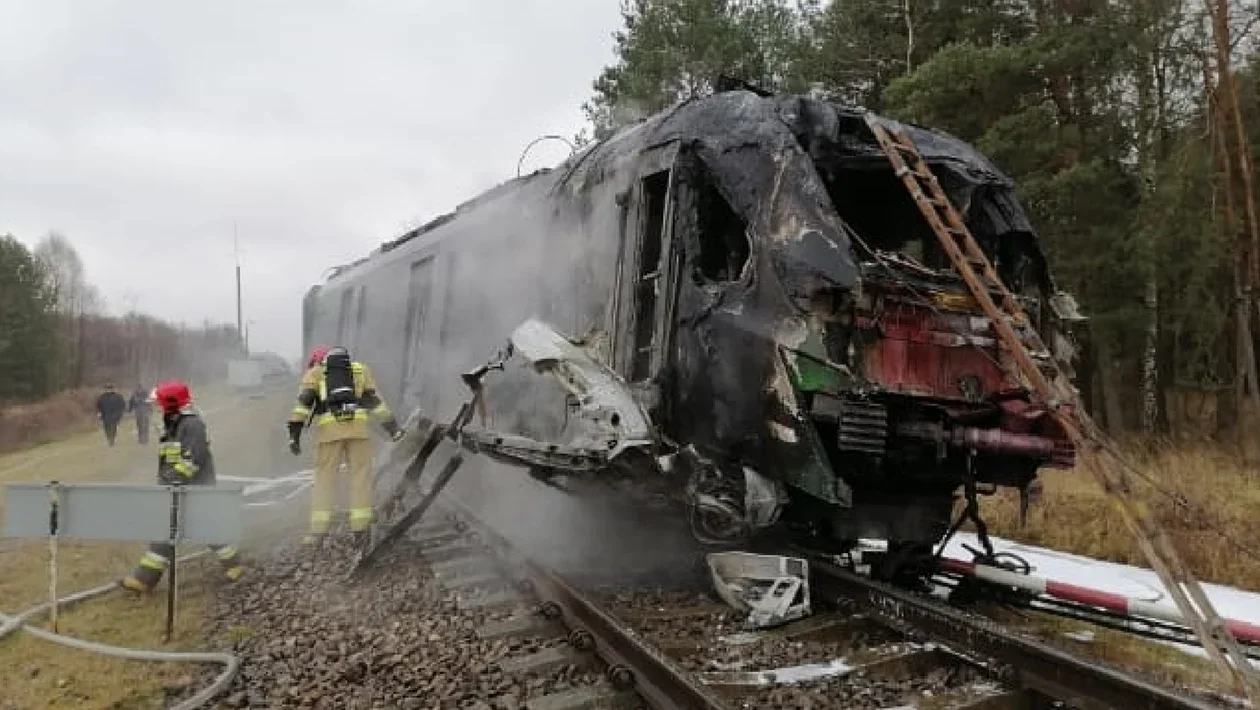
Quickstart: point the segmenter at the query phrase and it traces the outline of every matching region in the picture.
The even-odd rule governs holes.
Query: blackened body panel
[[[995,401],[978,402],[959,376],[974,375],[981,392],[991,397],[1010,386],[984,346],[951,343],[930,309],[910,307],[891,331],[859,319],[864,292],[875,287],[863,272],[873,253],[866,241],[902,242],[920,225],[854,212],[869,200],[860,191],[891,171],[858,113],[806,98],[764,98],[742,90],[685,102],[594,145],[557,168],[507,182],[339,271],[309,297],[305,329],[309,343],[345,344],[376,369],[384,391],[397,393],[401,413],[420,405],[436,419],[449,419],[464,395],[457,375],[487,360],[521,321],[534,317],[583,342],[643,395],[663,451],[692,447],[727,479],[739,482],[744,466],[790,487],[788,518],[845,539],[880,530],[895,539],[930,541],[940,530],[966,463],[954,452],[939,454],[955,440],[1008,449],[975,468],[990,479],[1021,481],[1043,461],[1038,442],[993,434],[1008,425]],[[910,133],[981,241],[993,250],[1004,279],[1019,263],[1003,256],[1008,241],[1035,264],[1043,293],[1052,287],[1030,225],[1013,196],[1013,184],[972,147],[943,134],[912,128]],[[564,402],[525,370],[496,385],[489,398],[495,428],[553,441],[563,440],[569,423]],[[663,335],[641,327],[655,313],[668,313]],[[639,373],[637,349],[653,349],[652,369]],[[653,275],[670,274],[669,282],[642,287]],[[677,147],[672,164],[658,164],[671,144]],[[669,181],[646,182],[668,169]],[[656,311],[638,301],[651,293]],[[651,227],[662,209],[668,223]],[[951,279],[925,269],[933,280]],[[665,207],[652,200],[668,193]]]

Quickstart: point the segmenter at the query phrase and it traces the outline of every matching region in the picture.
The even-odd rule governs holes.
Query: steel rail
[[[581,639],[585,631],[597,655],[608,664],[608,679],[618,688],[632,689],[653,708],[691,710],[727,710],[729,705],[707,689],[692,681],[687,673],[658,651],[641,641],[631,629],[607,613],[553,571],[529,558],[450,493],[443,493],[441,500],[475,531],[480,543],[498,556],[505,566],[514,569],[523,580],[526,588],[545,605],[551,604],[562,616],[562,622],[572,631],[571,638]]]
[[[1082,658],[1042,642],[1020,635],[1001,624],[965,613],[934,600],[869,579],[830,563],[810,559],[810,582],[812,596],[843,607],[852,607],[871,616],[875,621],[906,633],[924,635],[964,657],[989,659],[1003,665],[1003,680],[1079,708],[1122,708],[1126,710],[1207,710],[1222,706],[1187,696],[1120,671],[1093,659]]]

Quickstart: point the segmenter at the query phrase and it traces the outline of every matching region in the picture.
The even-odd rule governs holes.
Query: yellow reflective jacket
[[[384,401],[377,392],[376,385],[371,369],[365,364],[356,361],[351,364],[357,407],[352,418],[347,420],[338,420],[326,408],[327,395],[324,364],[318,364],[311,367],[305,372],[300,384],[296,403],[289,420],[290,424],[305,422],[313,414],[312,422],[318,433],[318,442],[326,442],[347,439],[370,439],[368,424],[369,413],[377,417],[390,434],[397,429],[397,423]]]

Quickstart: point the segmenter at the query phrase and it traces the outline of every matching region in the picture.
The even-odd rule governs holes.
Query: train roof
[[[800,95],[771,95],[744,85],[701,97],[682,101],[660,112],[622,128],[606,138],[585,147],[554,168],[543,168],[527,175],[512,178],[459,204],[456,208],[380,245],[363,258],[327,270],[323,286],[350,274],[360,267],[423,237],[440,241],[437,231],[471,209],[513,195],[532,184],[556,185],[603,172],[598,167],[607,161],[672,140],[694,140],[720,145],[752,138],[775,139],[786,125],[800,147],[816,159],[840,160],[854,166],[864,161],[885,166],[886,159],[865,123],[866,111]],[[995,187],[986,210],[1010,231],[1036,235],[1013,194],[1014,182],[973,146],[943,131],[880,117],[881,122],[907,130],[926,161],[949,170],[962,183]]]

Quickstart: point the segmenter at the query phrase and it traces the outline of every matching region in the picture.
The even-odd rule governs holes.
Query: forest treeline
[[[1081,384],[1096,413],[1113,431],[1218,434],[1238,431],[1239,413],[1255,411],[1254,364],[1260,305],[1250,287],[1260,280],[1259,236],[1249,227],[1243,165],[1230,141],[1230,104],[1221,100],[1222,78],[1235,80],[1246,146],[1260,141],[1260,111],[1257,106],[1260,53],[1252,40],[1257,7],[1212,0],[758,0],[624,0],[623,27],[613,35],[616,60],[598,75],[585,109],[597,137],[684,98],[710,92],[717,76],[728,74],[771,90],[807,93],[948,131],[977,146],[1018,182],[1020,196],[1041,237],[1059,287],[1073,293],[1090,319],[1091,381]],[[1213,41],[1228,27],[1221,53]]]
[[[87,279],[83,264],[71,242],[65,236],[52,232],[30,249],[12,235],[0,236],[0,373],[0,405],[39,400],[60,391],[98,386],[110,382],[126,392],[138,384],[151,386],[155,378],[178,377],[204,382],[222,376],[228,359],[243,349],[235,327],[205,323],[193,329],[173,324],[131,310],[123,316],[105,314],[101,297]]]

